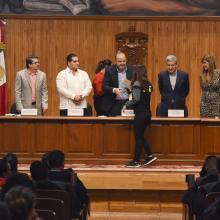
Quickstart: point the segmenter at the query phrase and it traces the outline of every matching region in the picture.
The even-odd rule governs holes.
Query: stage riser
[[[91,198],[91,215],[90,220],[108,219],[109,220],[121,220],[125,219],[130,220],[138,220],[142,219],[151,220],[171,220],[173,219],[178,220],[182,220],[183,216],[183,206],[180,201],[182,195],[182,191],[164,191],[134,190],[88,190]]]

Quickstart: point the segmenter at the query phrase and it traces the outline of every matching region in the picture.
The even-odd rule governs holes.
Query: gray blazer
[[[27,69],[20,70],[22,71],[17,72],[15,83],[15,98],[17,110],[20,111],[24,108],[32,108],[32,94],[31,81]],[[36,107],[38,110],[38,115],[42,115],[42,109],[47,109],[48,107],[48,92],[46,78],[46,74],[38,69],[37,73],[36,84]]]

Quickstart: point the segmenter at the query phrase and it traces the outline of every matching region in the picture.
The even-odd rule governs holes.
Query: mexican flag
[[[4,29],[5,21],[4,23],[1,19],[0,21],[0,115],[5,115],[7,112],[7,93],[6,76],[5,66],[4,53],[5,46],[4,39]]]

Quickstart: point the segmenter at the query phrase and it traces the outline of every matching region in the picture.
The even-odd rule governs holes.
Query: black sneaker
[[[145,159],[144,164],[144,165],[148,165],[154,161],[157,160],[157,157],[153,155],[151,155],[146,158],[148,159]]]
[[[124,166],[134,168],[136,167],[140,167],[142,165],[137,161],[132,161],[134,160],[131,161],[127,164]]]

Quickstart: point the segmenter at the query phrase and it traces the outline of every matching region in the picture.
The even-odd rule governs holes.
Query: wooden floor
[[[119,167],[118,169],[110,166],[101,167],[97,166],[91,169],[87,168],[75,168],[80,178],[85,184],[89,191],[91,199],[91,213],[90,220],[169,220],[180,220],[184,219],[183,213],[185,212],[181,200],[181,196],[186,189],[185,176],[187,174],[193,174],[197,175],[201,167],[168,166],[152,167],[148,169],[138,168],[128,169]]]

